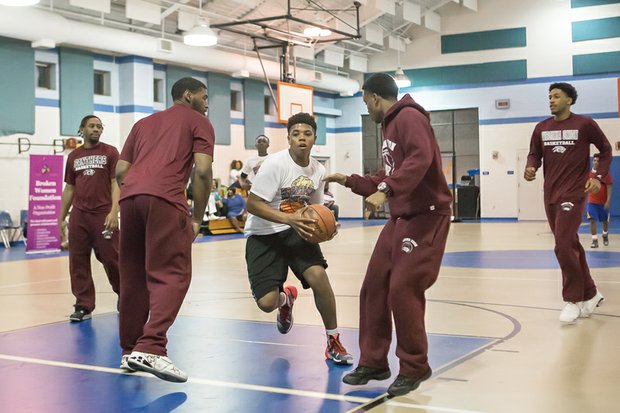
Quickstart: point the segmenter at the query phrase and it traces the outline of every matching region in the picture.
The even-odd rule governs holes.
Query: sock
[[[339,334],[338,328],[334,328],[336,329],[326,329],[326,332],[327,336],[334,336]]]
[[[281,307],[288,303],[287,295],[283,292],[280,292],[279,295],[278,307],[280,308]]]
[[[602,234],[603,236],[607,236],[608,235],[608,231],[603,231]]]
[[[597,242],[598,238],[597,235],[592,235],[592,240],[596,240]]]

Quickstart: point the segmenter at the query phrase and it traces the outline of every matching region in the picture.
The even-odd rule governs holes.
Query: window
[[[153,81],[153,92],[154,102],[159,103],[165,103],[164,100],[164,81],[163,79],[155,78]]]
[[[241,92],[237,90],[231,90],[231,110],[240,112],[242,111],[242,107]]]
[[[107,71],[95,70],[94,75],[94,91],[95,95],[111,96],[110,76],[110,72]]]
[[[38,88],[54,90],[56,89],[55,84],[55,64],[52,63],[36,62],[36,83]]]
[[[272,99],[270,95],[266,95],[265,97],[264,95],[264,114],[267,115],[272,116],[276,116],[275,106],[272,101]]]

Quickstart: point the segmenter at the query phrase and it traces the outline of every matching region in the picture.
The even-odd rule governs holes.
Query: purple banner
[[[60,215],[63,177],[63,155],[30,155],[30,174],[27,241],[26,253],[53,252],[60,250],[60,232],[58,220]]]

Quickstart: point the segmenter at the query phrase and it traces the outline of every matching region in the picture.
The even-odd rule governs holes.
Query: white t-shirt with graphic
[[[250,192],[268,202],[269,206],[280,211],[280,202],[287,201],[299,202],[306,205],[313,204],[323,204],[323,194],[324,184],[322,180],[325,174],[325,167],[311,156],[308,167],[302,167],[295,163],[289,154],[289,150],[285,149],[268,157],[263,163],[255,178]],[[288,225],[268,221],[253,215],[249,214],[245,227],[245,235],[265,235],[277,233],[289,229]]]
[[[247,160],[242,169],[241,173],[246,175],[247,178],[254,177],[258,172],[261,166],[264,161],[269,155],[268,154],[264,156],[255,156]]]

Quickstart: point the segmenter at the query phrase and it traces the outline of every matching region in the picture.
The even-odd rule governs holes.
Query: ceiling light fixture
[[[396,83],[399,88],[403,88],[410,87],[411,83],[410,79],[406,76],[400,64],[400,51],[397,51],[398,61],[398,66],[396,71],[395,72],[394,78]]]
[[[38,4],[41,0],[0,0],[0,5],[11,6],[21,7],[26,6],[30,6]]]
[[[395,73],[395,74],[394,78],[396,83],[399,88],[404,88],[409,87],[411,86],[411,82],[407,76],[405,74],[402,68],[398,67]]]
[[[184,34],[183,39],[184,44],[192,46],[213,46],[217,44],[217,36],[214,31],[210,28],[208,20],[203,18],[199,18],[196,26],[195,26]]]
[[[210,27],[208,19],[202,17],[202,0],[199,1],[200,14],[196,26],[184,33],[183,40],[184,44],[191,46],[212,46],[216,45],[218,40],[216,34]]]
[[[305,29],[304,30],[304,35],[310,37],[324,37],[329,36],[333,33],[332,32],[331,30],[317,27],[309,27]]]

